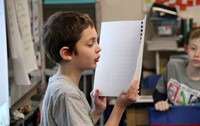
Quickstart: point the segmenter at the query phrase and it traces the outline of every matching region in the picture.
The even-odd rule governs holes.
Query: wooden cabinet
[[[127,108],[126,111],[126,120],[127,126],[148,126],[148,113],[147,108],[153,106],[153,101],[152,96],[139,96],[139,97],[136,103],[134,103]]]
[[[140,108],[128,108],[126,111],[126,118],[127,126],[148,126],[148,114],[146,109],[148,108],[142,107]]]

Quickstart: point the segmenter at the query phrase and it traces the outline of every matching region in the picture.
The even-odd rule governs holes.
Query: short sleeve
[[[94,125],[91,120],[88,114],[88,110],[85,106],[84,102],[82,101],[81,97],[75,94],[70,94],[66,95],[62,95],[58,100],[56,100],[55,106],[53,111],[54,115],[55,122],[59,125],[57,126],[94,126]]]
[[[69,111],[69,112],[71,123],[74,126],[94,126],[94,125],[90,117],[89,116],[88,112],[90,111],[87,106],[83,99],[77,95],[73,94],[74,95],[70,95],[68,98],[68,105],[67,103]]]
[[[71,126],[70,123],[69,113],[67,107],[66,103],[67,104],[66,96],[65,95],[61,95],[56,101],[54,104],[53,111],[52,109],[53,113],[52,111],[53,115],[53,117],[55,121],[58,126]]]

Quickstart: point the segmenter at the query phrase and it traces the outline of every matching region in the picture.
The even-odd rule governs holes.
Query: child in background
[[[199,98],[200,94],[200,28],[196,28],[192,30],[191,30],[189,34],[188,35],[188,39],[185,46],[185,50],[187,54],[188,58],[184,59],[172,59],[169,61],[165,71],[159,80],[157,84],[154,92],[153,95],[155,109],[161,111],[165,111],[169,109],[170,105],[198,105],[200,102]]]
[[[94,107],[95,108],[91,109],[83,92],[79,88],[79,82],[81,77],[82,71],[90,69],[95,69],[96,65],[100,58],[99,51],[100,53],[101,49],[97,42],[97,34],[92,20],[87,15],[76,12],[58,12],[49,17],[49,18],[43,27],[42,36],[42,40],[45,51],[49,59],[56,63],[59,67],[57,73],[50,78],[46,92],[44,97],[41,118],[41,126],[92,126],[96,124],[99,118],[106,108],[106,97],[99,97],[99,89],[91,93],[92,98],[94,103]],[[137,100],[137,95],[138,85],[138,81],[136,78],[133,83],[127,92],[122,92],[115,103],[114,108],[105,126],[117,126],[126,107]]]

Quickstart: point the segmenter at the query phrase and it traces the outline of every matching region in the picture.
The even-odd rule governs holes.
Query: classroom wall
[[[145,13],[143,10],[143,0],[97,0],[96,8],[97,24],[98,34],[100,30],[100,25],[102,21],[106,21],[123,20],[135,20],[139,19],[139,20],[143,19],[145,14],[147,14],[148,17],[148,13]],[[147,52],[146,45],[145,43],[144,52],[143,61],[143,65],[148,68],[155,68],[155,57],[153,52]],[[151,33],[152,27],[149,21],[147,19],[147,23],[146,34],[145,39],[148,40],[153,35],[149,33]]]

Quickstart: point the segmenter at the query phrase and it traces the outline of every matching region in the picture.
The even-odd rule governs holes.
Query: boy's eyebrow
[[[96,40],[98,38],[94,37],[90,37],[92,38],[88,38],[87,40]]]
[[[193,46],[197,47],[199,46],[195,44],[191,44],[191,46]]]

